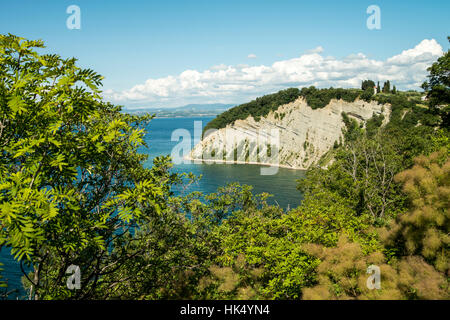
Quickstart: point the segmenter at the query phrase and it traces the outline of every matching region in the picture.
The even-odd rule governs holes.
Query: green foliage
[[[384,118],[384,116],[383,114],[377,115],[373,114],[372,118],[366,121],[366,129],[367,135],[368,137],[372,137],[376,134],[378,130],[381,126],[383,122]]]
[[[442,126],[442,117],[431,110],[427,108],[420,107],[414,99],[410,99],[411,93],[407,95],[402,92],[402,94],[390,95],[379,94],[373,98],[381,104],[390,104],[392,111],[389,122],[382,130],[387,139],[396,145],[398,153],[402,155],[403,168],[405,169],[413,164],[413,158],[421,154],[428,154],[436,150],[432,146],[431,142],[438,134],[435,127]],[[373,131],[369,123],[367,126],[368,132]],[[440,133],[445,135],[449,132],[444,129],[447,133]],[[373,122],[373,118],[368,122]]]
[[[316,282],[315,269],[320,262],[301,249],[301,244],[313,242],[331,246],[335,245],[340,233],[346,233],[353,239],[358,239],[365,244],[368,251],[377,246],[376,241],[372,233],[368,232],[369,221],[368,217],[358,217],[349,208],[344,199],[335,194],[325,193],[312,195],[305,199],[300,207],[284,214],[276,207],[264,205],[260,208],[250,208],[236,211],[218,227],[217,236],[220,241],[220,253],[216,259],[215,265],[219,268],[233,268],[236,259],[241,257],[250,270],[261,270],[262,274],[251,287],[254,297],[280,299],[293,299],[300,298],[304,288]],[[225,295],[215,292],[221,298],[236,298],[241,285],[237,285]],[[214,291],[209,291],[209,295],[213,294]],[[216,286],[221,285],[220,281]]]
[[[382,90],[383,93],[389,93],[391,92],[390,85],[390,81],[388,80],[385,82],[384,83]]]
[[[36,50],[43,48],[43,43],[9,35],[0,37],[0,248],[10,247],[16,260],[32,271],[24,274],[23,283],[32,299],[309,299],[448,298],[448,233],[449,131],[444,125],[445,114],[422,106],[417,92],[381,93],[373,96],[373,82],[366,81],[366,90],[350,89],[287,89],[234,108],[218,116],[205,128],[219,128],[250,115],[257,119],[302,96],[313,109],[325,107],[333,98],[351,102],[358,98],[391,104],[392,110],[390,122],[383,127],[383,115],[375,115],[363,125],[343,112],[343,140],[326,155],[335,157],[327,169],[312,167],[298,184],[304,198],[299,207],[289,211],[267,204],[268,194],[253,195],[251,187],[229,184],[208,195],[196,192],[174,196],[174,189],[185,188],[196,180],[192,174],[173,174],[169,157],[157,157],[150,168],[142,166],[147,157],[137,151],[144,146],[144,127],[152,116],[132,116],[121,113],[121,108],[102,101],[100,97],[101,76],[92,71],[77,67],[75,59],[63,59],[56,55],[40,55]],[[368,291],[364,285],[366,266],[372,263],[381,264],[384,290],[380,292]],[[66,269],[71,264],[80,266],[82,289],[70,291],[66,286]],[[439,60],[430,77],[431,89],[442,99],[443,92],[435,89],[442,81],[443,60]],[[273,150],[267,145],[268,157]],[[286,115],[276,113],[281,120]]]
[[[363,82],[362,80],[361,90],[366,91],[364,90],[371,89],[372,91],[372,93],[375,86],[375,82],[371,80],[364,80]]]
[[[355,119],[349,118],[349,116],[344,112],[341,113],[341,114],[343,121],[345,125],[345,130],[343,130],[344,141],[348,142],[352,142],[357,140],[358,138],[362,136],[363,132],[360,127],[358,123]]]
[[[112,273],[136,255],[142,254],[146,248],[139,245],[142,225],[155,227],[144,236],[162,235],[167,231],[164,222],[181,218],[167,213],[167,199],[171,193],[171,186],[180,179],[168,171],[170,163],[168,158],[157,158],[152,168],[145,169],[142,164],[146,156],[137,152],[144,144],[142,128],[152,117],[121,114],[120,108],[101,101],[99,87],[102,77],[91,70],[81,69],[76,66],[75,59],[63,59],[56,55],[39,55],[33,48],[44,48],[41,41],[29,41],[9,35],[0,37],[0,144],[2,152],[0,158],[0,247],[10,247],[15,258],[32,268],[32,276],[27,279],[34,299],[107,297],[114,288],[109,286],[115,282],[103,283],[104,275]],[[70,264],[79,265],[82,271],[83,290],[69,291],[65,285],[65,271]],[[175,256],[160,262],[167,266]],[[147,239],[146,245],[153,243]]]
[[[368,88],[364,90],[364,91],[361,95],[361,99],[367,102],[370,102],[371,99],[374,93],[374,92],[373,88],[368,87]]]
[[[382,127],[383,116],[374,116],[366,122],[366,129],[360,128],[357,121],[351,118],[346,113],[341,114],[346,127],[343,133],[344,139],[344,144],[333,151],[335,160],[326,170],[318,168],[312,168],[307,172],[306,179],[299,182],[299,189],[306,194],[330,190],[349,200],[353,209],[358,213],[370,214],[376,223],[384,223],[386,217],[394,217],[404,210],[406,197],[401,191],[400,185],[394,181],[395,175],[412,165],[413,158],[423,153],[433,152],[433,141],[441,141],[437,144],[444,145],[448,132],[436,131],[432,125],[440,123],[435,119],[430,120],[426,109],[420,108],[414,108],[408,109],[410,116],[401,117],[397,110],[402,110],[404,105],[408,106],[408,101],[401,97],[397,98],[393,97],[388,101],[395,101],[392,105],[393,111],[390,123],[386,126]],[[417,126],[419,122],[428,124]]]
[[[302,88],[301,92],[301,96],[305,98],[309,106],[313,109],[322,108],[329,104],[332,99],[341,99],[347,102],[353,102],[359,97],[362,92],[361,90],[353,89],[330,88],[328,89],[317,89],[313,86],[308,88]]]
[[[428,68],[429,73],[428,77],[429,81],[423,83],[422,87],[428,92],[428,96],[432,101],[429,103],[434,106],[439,103],[450,103],[449,97],[450,83],[450,50],[446,50],[448,51],[436,61],[432,66]],[[448,39],[450,40],[450,36]]]
[[[300,90],[291,87],[290,89],[282,90],[277,93],[266,95],[248,103],[237,106],[224,112],[208,123],[204,128],[203,132],[213,128],[219,129],[225,127],[227,124],[232,123],[236,120],[241,119],[245,119],[249,116],[258,117],[267,115],[270,111],[274,111],[281,105],[289,103],[299,98]]]
[[[446,50],[448,51],[436,61],[432,66],[428,68],[429,73],[428,78],[430,79],[422,84],[422,88],[426,91],[429,105],[433,111],[441,115],[443,119],[442,127],[446,128],[450,127],[450,54],[450,50]],[[450,42],[450,37],[447,38]]]

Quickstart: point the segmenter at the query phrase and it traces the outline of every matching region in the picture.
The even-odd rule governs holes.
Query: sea
[[[286,210],[296,207],[301,203],[302,195],[297,189],[297,180],[304,177],[304,171],[284,168],[277,168],[276,173],[272,175],[261,175],[261,165],[245,164],[197,163],[190,161],[179,161],[173,165],[172,170],[177,173],[190,172],[197,176],[201,176],[200,180],[187,188],[182,192],[200,191],[205,194],[216,192],[218,187],[234,182],[238,182],[242,185],[249,185],[253,187],[252,192],[256,194],[267,192],[273,196],[268,199],[269,203],[278,205]],[[195,129],[203,128],[214,117],[186,117],[184,118],[156,118],[150,121],[146,128],[147,133],[145,139],[147,147],[141,147],[140,152],[148,154],[148,159],[144,165],[150,167],[155,157],[162,155],[171,155],[174,148],[181,145],[186,146],[190,139],[190,147],[194,146],[196,134]],[[9,290],[18,289],[9,296],[10,299],[23,299],[25,294],[20,281],[22,276],[19,263],[13,259],[8,249],[3,248],[0,252],[0,262],[4,264],[2,275],[8,280]]]

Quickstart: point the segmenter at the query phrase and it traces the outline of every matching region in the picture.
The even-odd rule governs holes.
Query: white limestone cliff
[[[363,124],[374,115],[384,114],[383,124],[386,124],[390,117],[391,109],[390,105],[381,105],[374,101],[368,102],[358,99],[354,102],[332,99],[328,105],[323,108],[313,109],[308,106],[305,98],[301,97],[291,103],[280,106],[276,111],[272,111],[257,121],[251,116],[244,120],[238,120],[224,128],[208,134],[191,151],[189,158],[197,160],[236,163],[257,163],[268,164],[297,169],[306,169],[312,165],[317,163],[319,159],[333,147],[335,141],[339,142],[342,137],[342,130],[345,125],[342,116],[342,112]]]

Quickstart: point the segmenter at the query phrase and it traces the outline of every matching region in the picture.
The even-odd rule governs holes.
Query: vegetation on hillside
[[[255,118],[267,115],[271,111],[277,110],[279,106],[285,104],[295,101],[300,96],[300,90],[291,87],[290,89],[282,90],[277,93],[263,96],[252,101],[232,108],[220,114],[205,126],[203,132],[205,132],[210,129],[219,129],[224,127],[228,124],[240,119],[245,119],[251,115]]]
[[[220,129],[232,124],[237,120],[242,120],[252,116],[257,122],[262,117],[266,116],[272,111],[276,111],[280,106],[295,101],[298,97],[303,97],[312,109],[322,108],[329,104],[332,99],[341,99],[347,102],[352,102],[359,98],[368,102],[375,99],[381,103],[389,103],[393,95],[401,94],[400,95],[409,99],[413,98],[418,104],[421,100],[421,94],[415,91],[403,92],[398,92],[395,86],[391,89],[391,84],[389,80],[385,81],[381,90],[380,84],[376,85],[373,80],[364,80],[361,85],[361,89],[353,89],[331,88],[318,89],[313,86],[300,89],[294,88],[285,89],[278,92],[260,97],[250,102],[236,106],[220,114],[207,124],[203,130],[203,134],[212,129]],[[376,86],[377,94],[373,91]],[[430,96],[435,93],[429,93]],[[434,90],[438,90],[436,86]],[[428,85],[425,82],[424,86]],[[447,103],[449,98],[447,97]]]
[[[285,89],[273,94],[263,96],[252,101],[232,108],[219,115],[207,124],[203,130],[204,134],[207,130],[223,128],[237,120],[245,119],[250,115],[258,121],[262,117],[266,116],[269,112],[277,110],[280,106],[294,101],[301,96],[306,99],[309,106],[314,109],[325,107],[332,99],[342,99],[348,102],[353,102],[361,95],[362,91],[357,89],[344,89],[340,88],[318,89],[313,86],[299,90],[296,88]]]
[[[386,126],[381,126],[382,118],[374,117],[362,127],[344,113],[344,139],[332,149],[334,160],[327,169],[312,167],[298,184],[304,198],[300,206],[288,211],[267,203],[268,194],[253,195],[251,187],[229,184],[208,195],[196,192],[175,196],[174,189],[196,180],[191,174],[173,174],[169,157],[156,157],[151,168],[142,166],[146,156],[137,151],[144,143],[144,126],[151,116],[132,116],[121,113],[120,108],[102,101],[99,95],[101,77],[93,71],[77,68],[75,59],[63,59],[56,55],[41,55],[35,50],[43,47],[42,41],[30,41],[9,35],[0,38],[0,248],[10,248],[15,258],[23,267],[23,283],[31,299],[449,299],[449,271],[450,131],[446,124],[448,105],[440,94],[448,89],[448,53],[430,68],[429,101],[422,101],[416,93],[392,92],[381,93],[369,98],[392,105],[391,120]],[[290,89],[256,100],[216,121],[216,126],[262,106],[267,112],[302,95],[314,109],[323,107],[333,98],[354,101],[363,90],[319,89],[311,87],[300,90]],[[381,289],[371,291],[366,284],[368,266],[373,264],[381,269]],[[68,289],[66,270],[71,265],[80,266],[81,288],[74,290]]]

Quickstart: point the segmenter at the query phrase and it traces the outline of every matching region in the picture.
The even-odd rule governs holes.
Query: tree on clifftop
[[[365,80],[363,81],[362,82],[361,89],[364,90],[368,89],[369,88],[373,90],[373,89],[375,86],[375,82],[371,80]]]
[[[382,91],[384,93],[390,93],[391,89],[390,88],[390,81],[388,80],[384,83]]]

